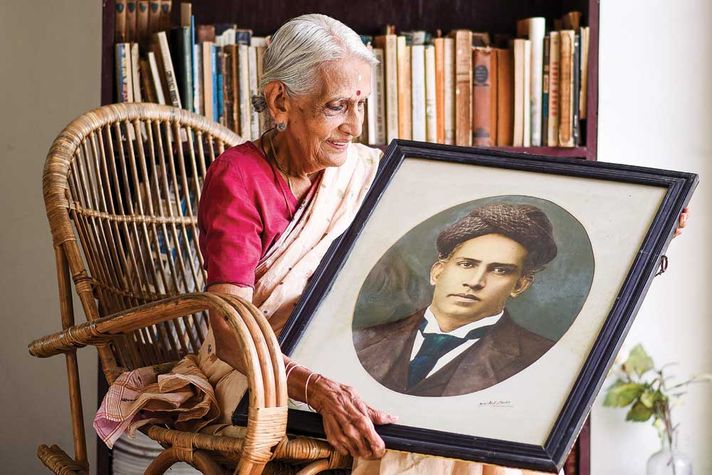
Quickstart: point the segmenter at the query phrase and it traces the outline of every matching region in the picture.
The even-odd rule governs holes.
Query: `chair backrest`
[[[88,319],[94,319],[166,297],[184,293],[203,290],[205,277],[198,245],[197,206],[207,167],[224,150],[243,141],[237,134],[196,114],[167,106],[128,103],[105,106],[82,115],[67,126],[54,142],[46,160],[43,179],[44,197],[55,247],[66,254],[70,273]],[[117,340],[111,349],[119,367],[130,368],[175,360],[187,353],[197,351],[206,333],[205,315],[197,314]]]

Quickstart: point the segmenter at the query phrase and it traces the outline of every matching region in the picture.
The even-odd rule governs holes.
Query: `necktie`
[[[408,377],[408,387],[413,387],[424,379],[430,372],[442,356],[467,341],[483,337],[491,326],[484,326],[471,330],[466,336],[462,338],[451,335],[434,333],[423,333],[427,325],[427,320],[423,319],[419,328],[424,340],[418,352],[415,357],[410,363]]]

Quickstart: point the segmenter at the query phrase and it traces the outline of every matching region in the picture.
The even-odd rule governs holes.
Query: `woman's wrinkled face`
[[[348,57],[342,60],[327,62],[318,72],[319,79],[317,89],[311,94],[289,98],[288,126],[286,131],[291,151],[297,153],[304,158],[307,172],[314,172],[327,167],[338,166],[345,162],[348,144],[361,134],[366,98],[371,94],[371,67],[367,62],[355,57]]]

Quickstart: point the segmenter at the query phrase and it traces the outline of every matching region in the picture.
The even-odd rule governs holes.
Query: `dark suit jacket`
[[[505,310],[503,315],[488,333],[460,355],[436,372],[411,388],[407,387],[408,372],[410,357],[418,327],[423,318],[425,308],[404,319],[359,330],[354,333],[354,342],[361,364],[375,379],[388,388],[401,393],[422,396],[454,396],[482,390],[498,383],[521,371],[542,356],[555,342],[534,333],[516,324]]]

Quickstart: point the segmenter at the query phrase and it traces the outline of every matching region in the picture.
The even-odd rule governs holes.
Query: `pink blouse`
[[[210,166],[207,172],[198,211],[199,243],[207,275],[207,284],[228,283],[246,287],[255,287],[255,270],[260,259],[285,230],[298,207],[298,200],[289,189],[284,179],[267,160],[263,153],[253,143],[249,141],[224,151]]]

